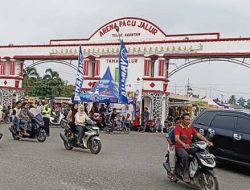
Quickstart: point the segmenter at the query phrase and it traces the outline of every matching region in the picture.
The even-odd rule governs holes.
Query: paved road
[[[128,135],[120,134],[111,135],[101,134],[103,148],[99,155],[93,155],[87,150],[83,150],[75,149],[71,151],[65,150],[58,133],[63,130],[53,128],[50,136],[47,141],[43,143],[39,143],[35,140],[28,140],[14,141],[7,129],[8,125],[1,125],[0,131],[4,133],[4,137],[0,144],[0,189],[7,190],[32,190],[36,189],[43,190],[65,190],[69,189],[74,190],[92,190],[101,189],[110,190],[114,189],[119,190],[125,189],[142,190],[172,190],[191,189],[181,183],[170,183],[166,177],[162,164],[164,157],[166,146],[164,142],[165,140],[162,134],[144,134],[132,133]],[[219,176],[221,189],[230,190],[245,190],[249,189],[250,183],[250,178],[249,171],[242,172],[239,168],[226,169],[226,167],[221,167],[215,170]]]

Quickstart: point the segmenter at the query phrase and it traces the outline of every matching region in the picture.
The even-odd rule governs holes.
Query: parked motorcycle
[[[13,139],[15,140],[19,140],[22,138],[29,138],[33,139],[35,138],[40,142],[44,142],[46,139],[46,133],[44,129],[44,122],[41,114],[39,114],[35,116],[32,115],[31,119],[28,123],[28,127],[27,134],[28,132],[29,136],[24,135],[24,131],[22,127],[24,125],[20,124],[20,132],[17,131],[15,124],[12,125],[9,129],[12,134]]]
[[[52,112],[52,116],[50,118],[50,124],[53,125],[57,125],[57,126],[61,125],[62,120],[65,118],[63,114],[62,115],[61,111],[58,117],[55,112]]]
[[[154,121],[150,120],[147,122],[147,123],[146,127],[145,132],[149,132],[154,133],[156,132],[156,123]],[[138,129],[139,132],[144,130],[144,126],[142,124]]]
[[[77,135],[72,132],[70,127],[68,124],[64,131],[64,133],[60,133],[60,137],[62,138],[64,145],[67,150],[71,150],[74,148],[90,149],[91,153],[94,154],[98,154],[101,150],[101,141],[99,137],[99,128],[94,126],[94,125],[93,121],[88,121],[85,127],[86,128],[85,133],[82,139],[82,143],[81,145],[77,145]]]
[[[130,132],[130,128],[127,127],[124,123],[124,121],[118,121],[118,119],[117,118],[113,118],[115,119],[111,122],[106,124],[106,128],[105,126],[104,131],[106,131],[106,133],[122,133],[122,132],[126,134],[129,134]]]
[[[203,189],[208,190],[217,190],[219,189],[219,185],[218,180],[213,170],[215,168],[216,164],[214,155],[210,153],[207,149],[207,143],[206,143],[202,141],[198,141],[194,143],[193,143],[192,147],[186,149],[189,154],[189,173],[191,180],[191,182],[187,184],[194,186],[194,187]],[[177,157],[176,168],[175,167],[176,171],[175,173],[176,175],[176,179],[173,179],[171,175],[171,171],[169,163],[169,154],[167,154],[166,157],[166,162],[162,163],[167,172],[170,181],[176,182],[179,180],[183,181],[183,167],[182,167],[180,158]]]

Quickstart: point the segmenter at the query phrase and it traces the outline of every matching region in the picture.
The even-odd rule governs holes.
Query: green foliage
[[[236,100],[235,95],[231,95],[231,96],[228,102],[230,104],[236,105]]]
[[[246,102],[245,108],[248,109],[250,109],[250,100],[249,98]]]
[[[46,69],[45,74],[43,77],[39,77],[39,75],[34,67],[30,67],[32,68],[27,68],[24,73],[23,86],[23,88],[27,88],[28,89],[26,93],[26,95],[38,97],[42,98],[47,97],[51,97],[63,96],[70,97],[72,94],[74,90],[74,86],[72,85],[67,85],[60,77],[58,72],[54,71],[51,69]]]
[[[242,97],[237,100],[237,101],[239,105],[240,106],[244,108],[246,103],[246,100]]]

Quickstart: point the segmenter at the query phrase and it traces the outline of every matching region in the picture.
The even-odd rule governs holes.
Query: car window
[[[209,126],[214,116],[214,112],[204,112],[199,116],[198,117],[198,118],[193,122],[201,125],[205,125]]]
[[[239,132],[246,133],[250,134],[250,120],[248,119],[239,117],[237,123],[237,127],[236,127],[235,131]]]
[[[226,115],[216,115],[212,123],[212,127],[221,128],[221,129],[234,130],[235,123],[236,117],[234,117]]]

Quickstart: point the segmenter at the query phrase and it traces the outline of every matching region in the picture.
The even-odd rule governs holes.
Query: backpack
[[[173,144],[177,143],[175,142],[174,129],[176,128],[172,128],[169,132],[168,135],[169,140],[170,139]]]

